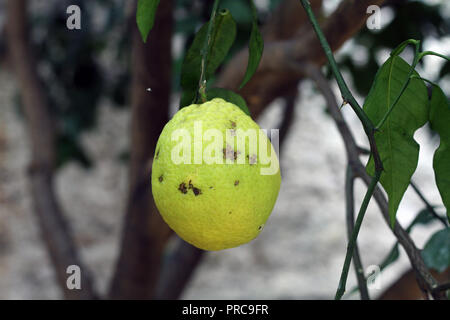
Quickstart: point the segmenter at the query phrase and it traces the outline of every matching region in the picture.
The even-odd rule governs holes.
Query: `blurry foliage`
[[[66,25],[67,15],[66,10],[69,3],[65,1],[60,2],[48,10],[43,11],[31,12],[31,38],[40,74],[43,80],[49,100],[51,111],[56,120],[57,128],[57,163],[59,167],[72,160],[76,161],[87,168],[92,164],[79,142],[80,135],[83,131],[95,128],[97,111],[100,99],[105,95],[110,97],[115,103],[125,103],[124,86],[126,75],[122,74],[109,79],[110,71],[103,68],[99,63],[99,56],[104,54],[108,49],[109,33],[113,30],[112,26],[124,21],[124,8],[117,1],[109,0],[96,0],[94,1],[73,1],[69,4],[78,4],[81,9],[81,30],[67,30]],[[100,19],[93,13],[99,10],[106,12],[104,19]]]
[[[376,73],[380,66],[376,59],[376,54],[379,50],[386,49],[390,51],[396,47],[400,42],[411,38],[421,40],[421,46],[426,38],[432,37],[439,38],[450,33],[450,22],[448,18],[443,16],[442,4],[431,5],[422,1],[390,0],[383,7],[388,7],[394,11],[394,17],[390,23],[380,30],[374,31],[364,27],[354,38],[354,43],[368,49],[366,50],[368,55],[367,62],[356,64],[351,54],[346,54],[339,59],[338,63],[340,68],[348,71],[353,79],[353,83],[358,93],[363,96],[367,96]],[[430,79],[433,80],[438,80],[448,74],[450,66],[447,62],[446,66],[442,69],[438,79]],[[327,73],[331,78],[331,73]]]
[[[61,1],[46,11],[32,12],[32,38],[40,73],[45,83],[52,110],[57,121],[58,165],[61,166],[74,159],[86,168],[92,164],[79,140],[80,134],[96,126],[97,112],[100,99],[109,98],[115,107],[124,107],[128,105],[128,91],[130,83],[130,30],[125,15],[127,2],[115,0],[74,0]],[[368,47],[368,61],[362,65],[355,63],[350,55],[343,56],[340,60],[340,66],[349,71],[360,94],[366,95],[376,72],[379,67],[374,55],[379,49],[395,47],[402,40],[410,38],[423,39],[430,36],[438,37],[448,33],[449,28],[448,21],[442,16],[439,5],[428,5],[419,1],[389,1],[387,5],[395,10],[395,17],[387,27],[377,33],[364,28],[355,38],[355,43]],[[180,72],[184,55],[199,27],[209,20],[213,1],[191,0],[175,0],[175,34],[183,39],[183,44],[173,61],[173,91],[180,91]],[[225,63],[239,50],[247,45],[250,36],[252,24],[252,12],[249,0],[221,0],[221,8],[229,9],[237,24],[236,40],[226,58]],[[69,4],[78,4],[82,9],[82,29],[70,31],[66,29],[66,9]],[[269,0],[267,10],[259,11],[259,19],[262,23],[268,18],[270,13],[283,0]],[[118,63],[114,70],[107,70],[98,63],[106,56]],[[446,63],[439,74],[441,78],[450,72],[450,64]],[[20,104],[20,99],[15,100]]]
[[[192,42],[196,31],[205,23],[209,20],[213,2],[207,2],[196,0],[176,0],[177,7],[176,12],[175,33],[185,38],[184,47],[178,58],[174,60],[173,69],[173,87],[175,91],[180,91],[180,79],[181,67],[184,55]],[[229,10],[237,25],[237,31],[236,38],[224,62],[225,65],[237,51],[247,46],[250,36],[252,28],[252,8],[249,0],[221,0],[220,4],[220,8],[225,8]],[[268,12],[271,12],[283,0],[270,0],[268,4]],[[263,12],[259,12],[261,22],[268,15]]]

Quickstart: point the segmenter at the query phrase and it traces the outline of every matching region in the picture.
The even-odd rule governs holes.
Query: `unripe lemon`
[[[277,198],[281,181],[278,159],[271,143],[265,134],[254,121],[235,105],[220,98],[216,98],[203,104],[194,104],[180,110],[165,126],[158,140],[152,167],[152,192],[157,207],[164,220],[181,238],[200,249],[209,250],[218,250],[235,247],[248,242],[257,237],[262,230],[273,208]]]

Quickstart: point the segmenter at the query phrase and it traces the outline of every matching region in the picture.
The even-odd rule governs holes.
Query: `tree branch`
[[[171,234],[170,230],[159,214],[153,200],[150,183],[151,171],[151,162],[159,135],[168,120],[168,112],[170,100],[171,78],[171,44],[173,21],[173,0],[166,0],[160,2],[155,20],[155,25],[149,36],[146,45],[142,42],[135,22],[134,9],[130,18],[133,24],[132,31],[132,88],[131,153],[129,191],[121,243],[121,248],[109,292],[109,297],[115,299],[149,299],[153,297],[160,270],[162,254],[167,241]],[[151,93],[146,89],[151,88]]]
[[[430,213],[433,216],[437,219],[446,227],[448,226],[448,223],[446,219],[438,215],[431,204],[428,201],[415,183],[411,181],[410,186],[411,184],[411,186],[415,192],[424,203],[427,209]]]
[[[349,164],[356,175],[363,180],[366,185],[370,185],[372,179],[367,173],[359,158],[360,153],[352,134],[340,112],[339,106],[327,80],[316,66],[308,64],[303,67],[310,78],[314,80],[317,86],[327,101],[327,107],[343,139],[346,150]],[[442,293],[433,292],[433,290],[438,284],[426,266],[424,262],[419,249],[417,248],[407,232],[406,232],[396,220],[393,230],[394,235],[406,252],[415,273],[420,287],[424,291],[430,293],[436,299],[443,298]],[[383,193],[379,187],[375,187],[373,196],[376,201],[386,223],[390,226],[390,221],[388,209],[388,203]]]
[[[288,133],[291,128],[293,121],[294,117],[295,105],[296,99],[297,101],[298,90],[296,90],[290,94],[289,94],[284,97],[284,104],[285,104],[284,108],[283,113],[279,127],[279,144],[280,154],[283,147],[287,137]]]
[[[89,271],[83,265],[77,251],[76,245],[55,194],[53,186],[53,176],[55,157],[55,139],[54,126],[45,92],[38,74],[33,54],[28,42],[27,25],[27,9],[25,0],[9,0],[8,5],[7,40],[10,57],[14,66],[24,104],[24,111],[26,118],[32,158],[28,173],[34,210],[37,216],[40,226],[42,238],[46,244],[51,261],[55,269],[58,283],[67,299],[92,299],[97,297],[93,285]],[[81,269],[81,290],[69,290],[66,283],[68,275],[66,271],[69,265],[78,265]]]
[[[184,241],[177,236],[176,235],[168,245],[164,254],[164,260],[155,294],[155,299],[179,299],[186,285],[190,279],[195,269],[201,260],[205,252],[195,247]]]

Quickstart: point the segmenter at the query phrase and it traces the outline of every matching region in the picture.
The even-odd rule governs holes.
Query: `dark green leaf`
[[[156,13],[160,0],[138,0],[136,19],[139,31],[144,42],[146,42],[149,33],[153,27]]]
[[[207,97],[208,101],[213,99],[216,98],[221,98],[228,102],[235,104],[237,106],[249,116],[250,116],[250,114],[249,110],[245,101],[240,95],[235,93],[232,91],[226,89],[220,88],[212,88],[207,91]]]
[[[426,87],[421,79],[413,78],[410,82],[394,109],[384,124],[375,135],[377,145],[384,168],[380,181],[389,197],[389,213],[392,225],[395,221],[396,213],[401,200],[410,182],[411,177],[417,166],[419,151],[419,146],[413,137],[416,130],[424,125],[428,119],[428,97]],[[378,71],[371,89],[364,105],[364,110],[373,123],[379,123],[400,92],[410,70],[410,65],[400,57],[396,56],[388,59]],[[371,156],[367,165],[367,172],[373,176],[375,171],[373,158]]]
[[[252,12],[249,4],[247,1],[225,0],[221,0],[221,7],[223,8],[227,8],[231,13],[233,17],[238,25],[250,25],[252,22],[253,17],[252,16]]]
[[[422,252],[422,256],[426,265],[430,268],[435,270],[439,272],[442,272],[447,269],[450,265],[450,229],[448,226],[447,228],[439,231],[432,236],[425,246]]]
[[[407,232],[409,233],[415,225],[420,224],[425,225],[431,222],[437,218],[426,208],[422,210],[419,213],[407,228]]]
[[[56,162],[57,168],[61,168],[64,165],[71,161],[75,161],[82,165],[86,169],[91,168],[93,164],[89,158],[86,154],[83,148],[76,139],[77,138],[72,136],[66,135],[59,135],[56,142],[57,152],[57,157]]]
[[[436,131],[440,136],[440,144],[434,155],[433,162],[433,166],[435,174],[435,180],[444,204],[447,210],[447,215],[450,222],[450,105],[449,101],[439,86],[433,85],[430,109],[430,121],[432,129]]]
[[[422,209],[419,213],[411,223],[406,230],[409,234],[415,225],[419,224],[423,224],[425,225],[434,220],[436,218],[426,209]],[[397,260],[398,260],[400,254],[399,249],[399,243],[397,241],[388,254],[380,264],[380,271],[382,271]],[[356,286],[351,290],[350,290],[348,295],[352,294],[359,291],[358,285]]]
[[[399,252],[398,243],[396,243],[389,253],[383,261],[380,266],[380,270],[382,270],[397,260],[399,256]]]
[[[263,39],[258,27],[257,19],[258,19],[257,15],[257,11],[255,6],[253,0],[249,0],[251,3],[253,14],[253,19],[252,28],[249,45],[249,56],[247,68],[244,79],[239,88],[240,89],[245,86],[245,85],[252,77],[256,71],[260,62],[264,48],[264,44]]]
[[[229,11],[225,10],[221,10],[217,15],[214,21],[213,34],[211,35],[210,42],[208,46],[208,53],[205,71],[205,79],[210,78],[225,58],[234,41],[236,34],[236,25]],[[201,53],[207,33],[209,22],[200,28],[195,37],[183,61],[181,77],[181,85],[183,90],[198,90],[201,73],[201,65],[202,57]],[[179,107],[183,107],[193,102],[183,101],[185,102]]]
[[[439,75],[438,77],[441,78],[445,77],[448,74],[450,74],[450,61],[446,61],[445,63],[440,70]]]

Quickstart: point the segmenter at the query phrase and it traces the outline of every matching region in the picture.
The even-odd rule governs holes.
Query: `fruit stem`
[[[203,103],[207,101],[206,88],[206,71],[207,61],[209,50],[209,46],[211,41],[211,37],[214,29],[215,18],[220,0],[215,0],[213,6],[212,12],[208,26],[207,33],[201,52],[201,73],[199,83],[199,90],[200,98]]]

